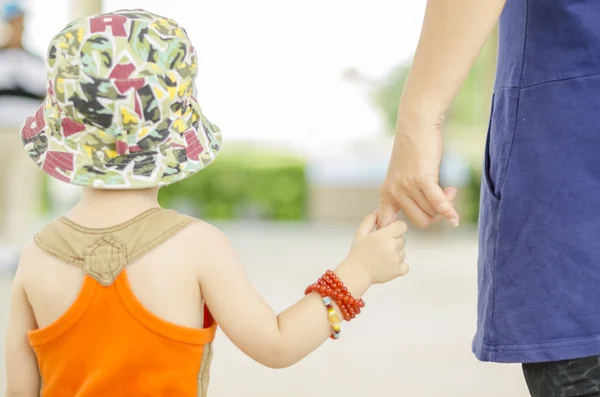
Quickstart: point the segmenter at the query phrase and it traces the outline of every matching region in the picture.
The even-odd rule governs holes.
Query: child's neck
[[[114,226],[127,221],[139,214],[153,208],[159,207],[158,198],[158,188],[135,190],[105,190],[89,188],[84,188],[82,198],[78,203],[66,216],[74,222],[90,228],[102,228]]]

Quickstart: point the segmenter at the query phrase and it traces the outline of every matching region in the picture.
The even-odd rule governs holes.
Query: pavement
[[[470,346],[476,323],[476,233],[468,227],[451,232],[427,233],[409,233],[407,237],[407,261],[412,266],[409,275],[386,285],[374,286],[365,297],[367,305],[360,318],[344,326],[340,341],[328,341],[318,350],[295,366],[284,370],[274,370],[265,368],[249,359],[219,333],[215,342],[215,355],[211,371],[210,397],[301,397],[358,396],[402,397],[528,397],[520,368],[516,365],[479,363],[472,354]],[[306,285],[314,281],[325,269],[334,267],[347,254],[354,230],[350,228],[306,225],[225,224],[220,227],[232,240],[246,266],[250,279],[277,312],[283,310],[301,297]],[[8,315],[9,281],[0,281],[0,334],[4,335]],[[5,386],[5,367],[0,360],[0,394]],[[4,353],[4,344],[0,342],[0,355]]]

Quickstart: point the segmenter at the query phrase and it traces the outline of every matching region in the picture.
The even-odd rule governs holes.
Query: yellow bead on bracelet
[[[333,330],[333,334],[331,336],[332,339],[339,339],[341,331],[341,320],[334,307],[332,299],[327,296],[322,299],[328,311],[328,319],[331,326]]]

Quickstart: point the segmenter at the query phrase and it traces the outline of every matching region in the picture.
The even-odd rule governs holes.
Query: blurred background
[[[161,203],[218,224],[230,237],[243,258],[252,279],[277,311],[287,308],[325,268],[332,267],[346,255],[356,224],[378,206],[378,188],[384,177],[392,145],[397,106],[419,36],[426,1],[371,0],[367,3],[337,0],[305,0],[297,3],[274,0],[204,0],[192,3],[181,0],[24,0],[25,16],[24,47],[43,58],[50,38],[76,17],[125,8],[141,8],[170,17],[186,28],[199,54],[198,97],[207,116],[223,130],[225,142],[219,160],[197,176],[161,190]],[[266,370],[248,359],[220,335],[212,371],[211,396],[325,396],[334,393],[349,396],[526,396],[519,366],[478,364],[469,349],[475,328],[477,237],[476,228],[483,151],[496,61],[496,35],[488,42],[447,117],[444,129],[445,150],[441,176],[442,184],[459,188],[458,208],[463,223],[457,231],[441,224],[426,232],[409,231],[407,252],[412,271],[406,278],[370,291],[366,297],[369,307],[361,321],[346,327],[343,340],[325,346],[295,367],[281,371]],[[41,177],[35,203],[35,229],[74,204],[80,189]],[[0,333],[5,329],[11,277],[0,283]],[[7,23],[0,28],[0,40],[8,41],[12,30]],[[3,387],[4,369],[0,363],[0,391]]]

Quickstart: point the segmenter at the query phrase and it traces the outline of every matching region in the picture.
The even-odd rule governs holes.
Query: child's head
[[[47,54],[48,85],[45,103],[32,117],[28,118],[22,130],[22,140],[29,155],[46,173],[60,180],[76,185],[108,189],[137,189],[161,186],[179,181],[201,170],[213,161],[220,148],[221,136],[219,129],[205,118],[196,99],[197,55],[185,31],[172,20],[141,10],[125,10],[81,19],[72,22],[52,39]]]

